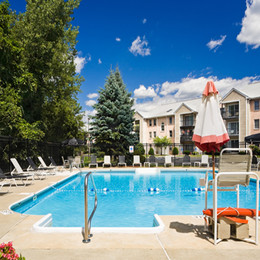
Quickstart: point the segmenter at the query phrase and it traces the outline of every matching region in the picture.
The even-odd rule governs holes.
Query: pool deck
[[[224,241],[216,246],[213,245],[213,239],[207,232],[203,231],[204,222],[202,218],[194,216],[160,216],[165,225],[165,230],[158,234],[112,234],[106,233],[94,234],[90,243],[86,244],[82,243],[82,235],[75,233],[38,233],[32,230],[32,225],[43,216],[34,216],[24,215],[16,213],[6,214],[11,204],[28,196],[29,194],[34,193],[66,177],[61,174],[53,176],[48,176],[46,180],[37,180],[32,184],[27,186],[11,187],[9,193],[0,194],[0,243],[5,242],[12,241],[17,253],[21,253],[27,260],[51,259],[61,259],[65,260],[70,259],[93,259],[97,260],[102,259],[150,259],[194,259],[198,258],[201,260],[210,258],[211,260],[218,259],[258,259],[260,254],[260,245],[257,246],[246,242],[233,240]],[[250,232],[254,232],[254,223],[250,220]]]

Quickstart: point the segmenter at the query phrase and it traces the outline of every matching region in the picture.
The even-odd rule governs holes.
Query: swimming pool
[[[152,227],[154,224],[154,214],[163,215],[201,215],[204,208],[205,198],[205,191],[194,191],[194,188],[199,188],[199,179],[205,177],[205,171],[181,170],[183,171],[169,170],[164,170],[154,171],[150,174],[139,168],[138,171],[133,170],[129,171],[125,170],[119,171],[114,170],[104,171],[93,171],[93,176],[98,193],[98,207],[96,212],[92,221],[92,227]],[[41,215],[52,214],[52,227],[80,227],[84,226],[84,183],[85,173],[81,173],[70,177],[63,181],[39,193],[11,206],[12,210],[24,214]],[[240,207],[255,208],[255,184],[251,184],[246,188],[241,187],[240,192]],[[218,197],[219,201],[218,206],[236,206],[236,192],[221,192]],[[94,195],[93,188],[90,182],[89,187],[89,213],[92,210],[94,202]],[[212,193],[209,193],[209,200],[212,204]],[[208,207],[213,207],[210,203]]]

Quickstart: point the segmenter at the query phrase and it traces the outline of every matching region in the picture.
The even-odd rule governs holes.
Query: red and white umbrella
[[[196,143],[195,144],[200,150],[208,152],[213,152],[212,156],[213,166],[213,178],[215,173],[215,164],[214,155],[215,151],[220,151],[221,146],[230,140],[229,136],[220,113],[220,110],[218,96],[218,92],[213,82],[214,81],[208,81],[205,88],[203,92],[202,102],[197,116],[196,123],[192,140]]]

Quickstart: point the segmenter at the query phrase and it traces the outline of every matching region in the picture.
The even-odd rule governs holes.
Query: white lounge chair
[[[75,156],[74,160],[72,161],[71,166],[72,168],[75,167],[79,169],[81,165],[81,157],[79,156]]]
[[[247,148],[227,148],[222,150],[220,154],[219,165],[219,170],[215,177],[215,179],[210,181],[208,179],[208,173],[206,173],[205,196],[205,208],[204,213],[205,217],[211,220],[212,225],[211,226],[214,236],[214,243],[215,245],[225,238],[229,238],[227,233],[224,235],[228,237],[219,236],[219,225],[234,225],[235,229],[238,227],[236,222],[241,223],[248,225],[246,220],[239,219],[241,209],[239,207],[239,185],[248,186],[250,180],[250,176],[254,176],[256,179],[256,204],[253,210],[249,209],[251,213],[245,216],[253,217],[255,216],[255,240],[249,239],[249,235],[246,237],[235,237],[235,238],[255,243],[256,245],[258,242],[258,227],[259,205],[259,177],[255,172],[251,172],[251,167],[252,153],[251,149]],[[235,208],[228,207],[224,208],[218,208],[218,191],[233,191],[237,192],[237,207]],[[213,191],[213,209],[208,209],[207,207],[208,193],[209,191]],[[229,216],[225,216],[225,211],[234,209],[234,215]],[[225,219],[217,225],[213,225],[213,223],[218,223],[216,222],[221,221],[220,216]],[[252,213],[255,209],[255,215]],[[227,232],[231,230],[231,227]],[[238,222],[241,220],[243,222]],[[232,233],[229,234],[232,236]]]
[[[9,192],[10,188],[12,184],[12,183],[16,185],[17,186],[15,179],[11,176],[6,176],[3,172],[1,168],[0,169],[0,192],[6,193]],[[7,191],[2,190],[3,187],[7,185],[9,185],[9,187]]]
[[[200,167],[204,166],[209,167],[209,160],[208,155],[202,155],[201,157],[201,161],[199,162],[194,162],[194,166],[199,166]]]
[[[171,158],[172,160],[171,156],[165,156],[165,160],[164,167],[167,167],[167,165],[174,166],[174,163],[172,163]]]
[[[142,164],[140,162],[140,156],[138,155],[134,155],[133,160],[133,168],[135,165],[139,165],[141,168]]]
[[[106,166],[107,166],[111,167],[111,163],[110,156],[106,155],[105,154],[104,159],[103,167]]]
[[[52,170],[52,174],[56,174],[53,172],[54,171],[56,167],[52,165],[48,166],[47,166],[45,162],[41,156],[38,156],[38,159],[40,163],[39,168],[39,169],[43,168],[42,169],[50,170],[51,171]]]
[[[23,171],[20,165],[16,159],[14,158],[12,158],[10,159],[14,167],[15,168],[11,171],[11,175],[15,176],[16,175],[22,176],[26,178],[27,182],[29,179],[34,180],[34,176],[36,176],[40,179],[42,179],[46,178],[46,173],[41,171],[26,171],[28,172]]]

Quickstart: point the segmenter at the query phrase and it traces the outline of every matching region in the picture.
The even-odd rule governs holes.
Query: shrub
[[[173,156],[174,155],[178,155],[179,152],[177,147],[174,147],[172,151]]]
[[[145,150],[143,144],[142,143],[138,143],[135,147],[135,149],[134,154],[139,155],[144,155],[145,154]]]
[[[189,150],[185,150],[184,152],[183,150],[183,154],[188,155],[190,155],[190,151]]]
[[[149,150],[148,154],[150,155],[154,155],[154,149],[151,147]]]
[[[260,151],[259,147],[254,145],[250,145],[249,147],[251,148],[254,155],[260,155]]]

